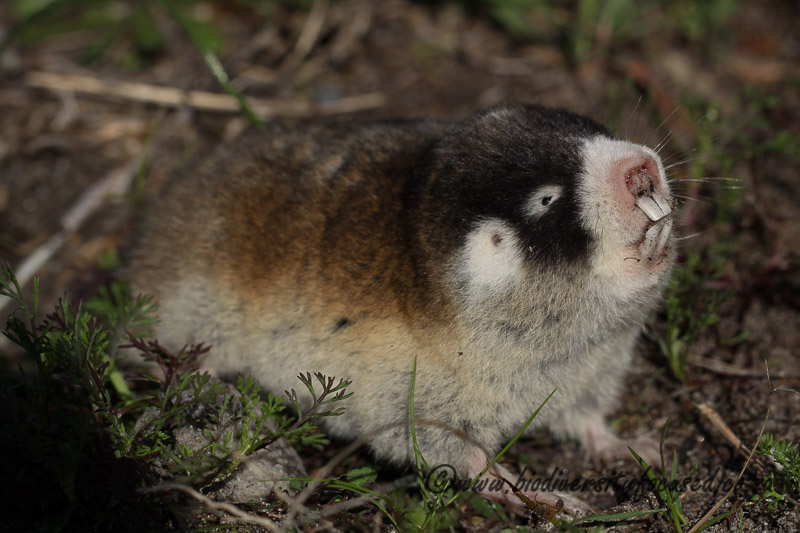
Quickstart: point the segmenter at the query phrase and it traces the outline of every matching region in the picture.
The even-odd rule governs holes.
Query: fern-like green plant
[[[199,361],[210,349],[198,343],[173,352],[155,341],[129,332],[153,324],[155,307],[147,297],[132,298],[121,284],[111,284],[87,305],[73,304],[65,296],[44,320],[39,320],[38,280],[34,280],[29,302],[9,266],[0,270],[0,295],[12,299],[19,307],[9,318],[4,333],[36,366],[36,372],[27,376],[20,365],[19,374],[0,373],[0,420],[4,428],[0,440],[7,457],[28,467],[3,469],[21,476],[10,480],[11,485],[42,492],[46,497],[28,496],[31,516],[44,516],[48,531],[74,527],[75,515],[87,513],[86,507],[117,494],[107,486],[96,485],[103,476],[85,476],[99,457],[108,457],[118,470],[134,469],[135,475],[125,474],[125,483],[114,484],[132,492],[136,484],[145,485],[168,479],[182,482],[201,490],[225,479],[247,458],[283,436],[293,444],[321,448],[328,441],[313,422],[319,417],[342,415],[350,382],[308,372],[297,376],[312,398],[307,407],[294,389],[286,394],[298,413],[296,418],[287,413],[282,398],[263,393],[254,378],[240,375],[234,389],[198,371]],[[129,379],[117,367],[116,357],[122,347],[136,352],[159,371]],[[114,517],[105,517],[102,504],[97,521],[112,524]],[[124,333],[128,344],[119,345]],[[30,529],[30,524],[20,524],[21,529]],[[139,522],[126,520],[127,527]],[[141,502],[154,496],[140,496]]]
[[[784,440],[776,441],[773,435],[765,432],[755,451],[762,455],[770,457],[784,469],[776,481],[773,471],[765,476],[762,481],[763,494],[754,496],[754,501],[767,501],[770,509],[774,509],[792,497],[797,498],[800,494],[800,455],[797,444]]]

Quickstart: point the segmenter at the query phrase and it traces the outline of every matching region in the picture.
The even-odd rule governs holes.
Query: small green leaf
[[[345,475],[348,482],[360,487],[364,486],[375,481],[377,477],[376,471],[370,467],[365,467],[352,470]]]

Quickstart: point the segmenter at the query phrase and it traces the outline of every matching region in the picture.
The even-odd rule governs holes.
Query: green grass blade
[[[556,392],[558,388],[556,388],[547,396],[517,433],[497,455],[493,458],[491,462],[484,467],[470,482],[469,487],[470,487],[480,479],[496,462],[500,460],[512,445],[519,439],[536,417],[544,406],[545,406]],[[458,496],[456,495],[447,502],[447,505],[451,504],[456,498]]]
[[[715,524],[723,520],[736,511],[732,510],[727,512],[721,513],[712,518],[707,522],[703,524],[700,528],[697,529],[697,533],[699,533],[709,528]],[[742,523],[740,519],[740,526]]]
[[[415,357],[412,376],[412,380],[410,396],[409,415],[413,446],[416,464],[418,471],[422,471],[423,465],[426,470],[428,465],[421,453],[418,444],[414,420],[414,407],[416,382],[417,364],[417,358]]]
[[[571,522],[573,525],[585,522],[600,522],[619,521],[662,513],[667,511],[666,507],[658,509],[626,512],[620,513],[610,514],[592,515],[575,519]]]
[[[201,53],[206,64],[211,72],[226,92],[236,100],[241,110],[255,126],[262,128],[264,125],[263,121],[257,116],[244,97],[231,83],[228,75],[215,53],[209,49],[205,42],[197,33],[194,27],[172,0],[160,0],[170,14],[183,29]]]

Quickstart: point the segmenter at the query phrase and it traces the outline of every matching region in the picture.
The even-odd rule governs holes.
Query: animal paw
[[[634,460],[629,448],[630,447],[651,466],[660,468],[661,458],[659,442],[651,438],[642,437],[632,441],[626,441],[619,438],[610,431],[605,424],[600,421],[587,424],[582,440],[583,445],[593,463],[598,468],[621,459]]]

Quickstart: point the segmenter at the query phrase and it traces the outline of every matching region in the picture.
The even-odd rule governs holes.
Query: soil
[[[620,435],[659,437],[668,420],[667,457],[675,450],[681,476],[698,466],[694,479],[704,481],[681,497],[690,526],[722,498],[744,465],[744,457],[699,406],[711,408],[746,446],[754,445],[770,408],[766,432],[800,443],[800,395],[772,388],[800,390],[800,79],[800,9],[792,2],[740,2],[730,19],[712,30],[719,33],[694,40],[664,13],[643,13],[651,29],[644,34],[611,38],[600,24],[590,34],[592,48],[580,57],[571,48],[571,33],[549,23],[537,40],[519,39],[484,13],[448,3],[346,1],[316,4],[311,12],[288,4],[270,7],[269,17],[246,4],[196,4],[191,15],[210,20],[225,39],[220,57],[235,86],[256,100],[277,101],[276,114],[304,121],[330,118],[332,106],[347,96],[358,110],[337,118],[359,120],[381,117],[455,117],[508,98],[567,108],[603,121],[621,136],[652,145],[664,141],[662,153],[671,162],[689,161],[670,170],[675,179],[691,178],[699,167],[703,176],[737,181],[682,182],[681,234],[697,236],[683,241],[683,258],[698,253],[706,264],[717,263],[716,276],[698,285],[707,290],[730,290],[733,295],[718,308],[719,321],[703,330],[691,350],[684,383],[671,373],[655,339],[664,334],[667,318],[663,310],[650,323],[627,381],[626,393],[612,418]],[[86,64],[84,51],[99,39],[92,30],[71,31],[32,41],[14,41],[0,56],[0,260],[16,267],[67,225],[67,242],[38,269],[43,310],[65,293],[73,299],[87,298],[111,276],[100,264],[109,262],[128,234],[136,213],[167,177],[222,142],[233,142],[249,122],[242,114],[144,102],[102,90],[95,94],[65,86],[68,81],[86,85],[85,77],[217,93],[223,93],[196,48],[167,13],[155,17],[164,38],[161,48],[132,67],[125,59],[135,44],[123,34],[99,59]],[[512,466],[550,476],[639,480],[642,472],[633,462],[594,467],[573,443],[560,443],[544,434],[513,447]],[[794,504],[750,504],[769,465],[751,465],[719,511],[738,511],[712,529],[722,531],[789,531],[800,525],[800,509]],[[662,507],[648,484],[640,490],[587,491],[579,495],[601,512],[610,513]],[[110,195],[74,229],[65,218],[91,188],[116,174],[126,187]],[[667,515],[630,522],[632,529],[674,531]],[[9,1],[0,6],[0,36],[15,22]],[[554,528],[547,521],[532,515],[515,519],[520,526]],[[493,522],[474,518],[460,524],[466,530],[493,530]],[[18,354],[7,343],[0,345],[3,364],[16,367]],[[40,72],[62,75],[56,89],[42,88]],[[564,17],[574,6],[566,1],[552,11]],[[665,16],[661,29],[653,29],[651,17]]]

